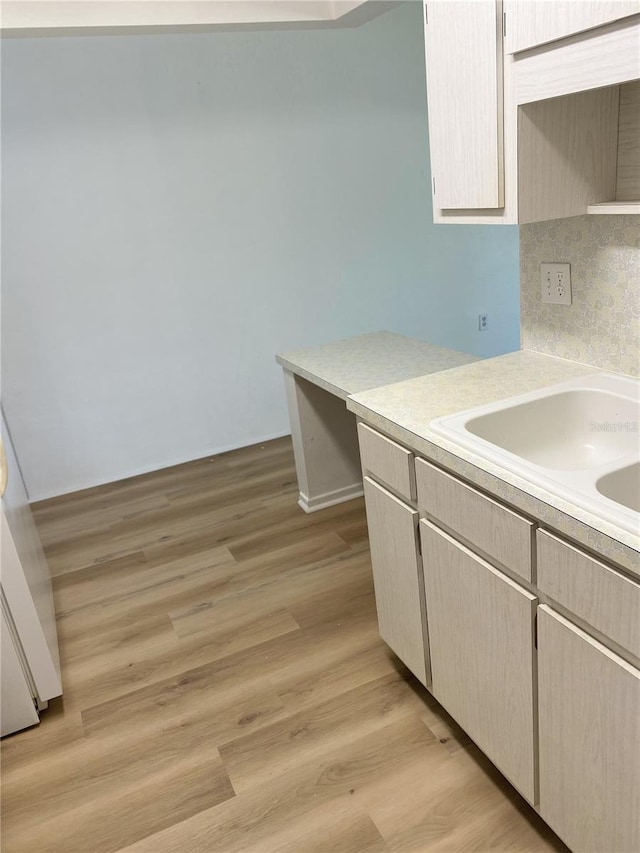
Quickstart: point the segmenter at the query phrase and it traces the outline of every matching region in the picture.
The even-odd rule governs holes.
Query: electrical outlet
[[[540,266],[541,272],[540,276],[542,301],[548,303],[566,305],[571,305],[571,285],[570,264],[560,263],[542,263]]]
[[[479,314],[478,317],[478,325],[479,331],[484,331],[488,329],[488,314]]]

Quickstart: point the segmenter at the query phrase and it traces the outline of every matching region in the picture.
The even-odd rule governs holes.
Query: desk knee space
[[[306,512],[313,512],[363,495],[363,484],[355,416],[347,410],[345,400],[285,369],[284,376],[299,491],[299,505]]]

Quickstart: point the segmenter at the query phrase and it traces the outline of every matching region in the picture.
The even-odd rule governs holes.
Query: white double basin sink
[[[543,488],[554,495],[637,535],[640,531],[640,381],[617,375],[600,373],[565,382],[432,421],[429,429],[451,442]]]

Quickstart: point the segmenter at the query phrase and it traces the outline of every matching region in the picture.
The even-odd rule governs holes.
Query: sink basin
[[[431,430],[456,445],[509,471],[582,508],[635,534],[640,533],[640,381],[611,374],[594,374],[435,420],[430,425]]]
[[[606,497],[640,514],[640,461],[630,465],[607,474],[597,480],[596,485],[597,490]]]
[[[467,431],[497,446],[538,465],[557,470],[575,470],[593,467],[625,456],[638,447],[638,432],[617,430],[617,424],[631,423],[637,416],[637,405],[634,400],[604,390],[584,388],[557,392],[473,418],[464,424]]]

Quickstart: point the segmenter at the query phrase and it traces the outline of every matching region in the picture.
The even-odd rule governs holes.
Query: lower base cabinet
[[[420,521],[425,590],[429,627],[429,640],[433,694],[492,761],[531,804],[536,804],[536,789],[534,727],[534,622],[537,599],[524,589],[429,522]]]
[[[640,671],[543,604],[538,610],[538,643],[540,814],[571,849],[580,853],[638,853],[640,849]]]
[[[379,634],[574,853],[640,853],[640,670],[637,666],[640,584],[615,566],[585,552],[498,501],[425,459],[415,459],[415,482],[411,475],[412,452],[361,424],[365,475],[364,484]]]
[[[426,687],[429,683],[428,656],[426,645],[424,595],[421,578],[417,535],[418,513],[368,477],[364,477],[364,487],[376,605],[380,636]]]

